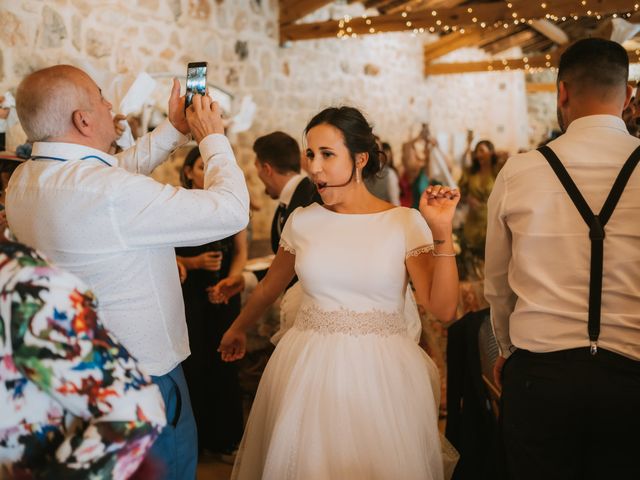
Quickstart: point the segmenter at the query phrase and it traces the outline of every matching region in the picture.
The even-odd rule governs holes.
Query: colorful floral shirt
[[[136,362],[123,347],[105,330],[97,319],[95,299],[78,278],[51,266],[36,251],[15,243],[0,244],[0,478],[111,479],[126,479],[134,473],[166,422],[162,398],[156,386],[138,368]]]

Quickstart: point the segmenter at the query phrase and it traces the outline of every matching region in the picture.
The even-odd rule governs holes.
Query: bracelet
[[[455,253],[438,253],[434,250],[431,252],[433,257],[454,257],[458,255]]]

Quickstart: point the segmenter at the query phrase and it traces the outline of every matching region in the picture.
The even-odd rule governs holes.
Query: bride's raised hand
[[[438,225],[451,225],[456,208],[460,198],[460,193],[458,189],[439,185],[428,186],[421,196],[419,204],[419,211],[431,227]]]
[[[240,330],[229,328],[223,336],[217,351],[221,353],[222,360],[226,362],[231,362],[243,358],[246,351],[246,333]]]

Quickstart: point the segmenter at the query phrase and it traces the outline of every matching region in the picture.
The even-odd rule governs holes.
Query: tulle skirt
[[[391,335],[331,333],[299,328],[295,324],[281,339],[266,368],[259,386],[231,478],[241,480],[400,480],[444,479],[442,449],[437,423],[438,411],[434,394],[438,380],[436,366],[408,334]]]

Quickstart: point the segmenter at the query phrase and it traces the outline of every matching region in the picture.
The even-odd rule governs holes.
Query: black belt
[[[598,348],[596,357],[591,351],[591,347],[583,347],[578,348],[547,352],[533,352],[522,349],[518,349],[510,356],[515,357],[524,357],[536,360],[547,360],[563,362],[568,361],[597,361],[601,363],[633,370],[640,374],[640,360],[635,360],[630,358],[606,349]]]

